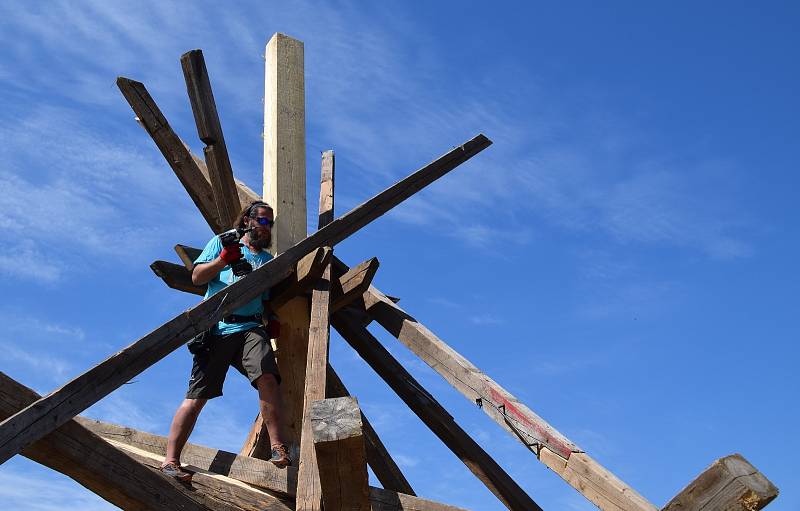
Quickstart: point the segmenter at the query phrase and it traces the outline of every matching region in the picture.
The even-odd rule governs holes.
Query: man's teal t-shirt
[[[205,298],[210,297],[241,278],[234,275],[230,265],[226,265],[218,276],[208,282],[208,286]],[[221,253],[223,246],[216,235],[207,244],[194,263],[198,264],[211,262]],[[221,320],[211,332],[220,335],[228,334],[250,329],[261,324],[260,322],[234,323],[226,323]],[[262,300],[269,300],[269,290],[257,298],[232,312],[232,314],[244,316],[251,316],[263,312]],[[254,270],[265,264],[274,257],[265,250],[255,254],[246,247],[242,247],[243,256],[252,266]]]

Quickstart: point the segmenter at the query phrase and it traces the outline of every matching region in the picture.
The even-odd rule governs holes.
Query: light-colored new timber
[[[763,508],[778,496],[778,488],[740,454],[733,454],[717,460],[669,502],[661,511],[755,511]]]
[[[362,430],[361,415],[357,400],[353,397],[344,397],[313,401],[309,409],[314,447],[319,465],[319,474],[325,511],[366,511],[370,509],[369,500],[369,490],[365,446]]]

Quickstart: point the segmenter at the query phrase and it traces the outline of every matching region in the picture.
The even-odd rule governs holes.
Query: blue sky
[[[783,491],[769,509],[800,511],[799,479],[790,454],[798,450],[798,336],[798,126],[797,3],[612,2],[510,3],[446,2],[238,2],[223,8],[212,2],[1,2],[0,7],[0,224],[3,230],[0,370],[46,394],[195,303],[194,297],[169,290],[147,268],[154,259],[176,260],[174,243],[202,246],[212,234],[113,84],[119,74],[144,82],[177,132],[200,153],[178,57],[190,49],[203,48],[236,176],[261,191],[263,47],[273,32],[282,31],[305,42],[309,226],[315,225],[320,151],[334,148],[337,159],[336,212],[343,213],[445,151],[482,131],[495,142],[491,148],[336,248],[339,256],[352,265],[375,255],[382,261],[375,283],[423,323],[657,506],[661,506],[716,458],[741,452]],[[476,510],[504,509],[335,334],[331,346],[333,363],[420,495]],[[372,331],[545,509],[589,510],[594,507],[391,337],[373,326]],[[187,381],[191,358],[182,348],[85,412],[90,416],[164,434]],[[110,505],[63,477],[17,456],[0,467],[0,498],[12,509],[111,509]],[[256,409],[255,393],[232,373],[224,397],[207,405],[191,441],[238,452]]]

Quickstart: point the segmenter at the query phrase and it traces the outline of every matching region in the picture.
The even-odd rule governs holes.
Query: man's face
[[[271,243],[271,226],[269,225],[274,219],[272,210],[268,208],[260,207],[255,211],[255,217],[248,217],[247,222],[247,227],[254,227],[255,229],[249,233],[250,244],[254,247],[262,250],[268,248]]]

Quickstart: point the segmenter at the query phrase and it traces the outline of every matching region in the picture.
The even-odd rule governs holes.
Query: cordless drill
[[[242,229],[240,228],[235,228],[219,234],[219,239],[222,245],[225,247],[231,246],[239,244],[240,239],[247,233],[255,228]],[[230,264],[233,274],[238,277],[244,276],[252,271],[252,265],[243,257]]]

